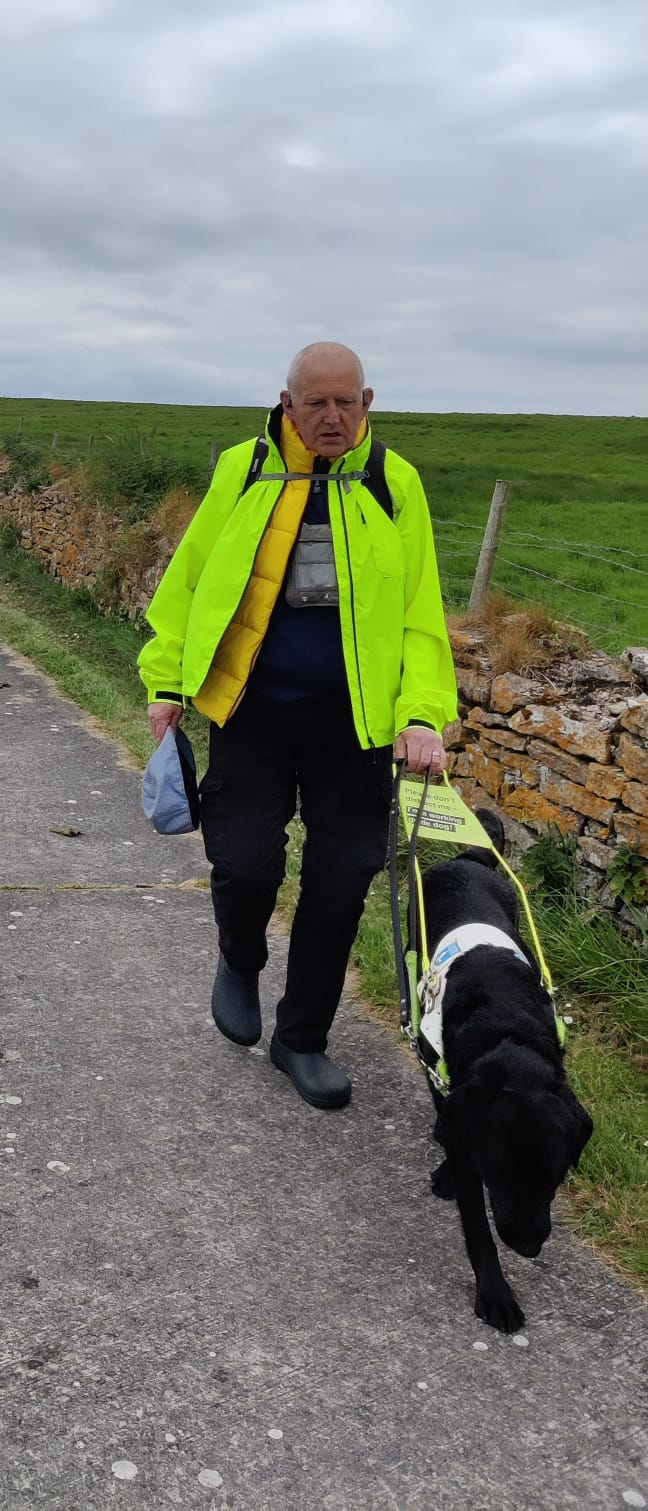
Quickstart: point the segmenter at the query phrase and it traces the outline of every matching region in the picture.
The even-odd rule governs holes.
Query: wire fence
[[[556,537],[548,538],[529,531],[511,530],[504,528],[500,537],[490,586],[491,592],[499,590],[520,603],[540,602],[552,613],[604,638],[606,649],[619,650],[624,644],[648,641],[648,551],[622,546]],[[467,609],[484,532],[484,526],[446,517],[435,526],[436,547],[446,600],[451,608]],[[600,580],[602,572],[606,579],[605,586]],[[609,604],[610,617],[604,617]]]

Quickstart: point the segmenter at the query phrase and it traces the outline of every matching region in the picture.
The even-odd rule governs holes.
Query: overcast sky
[[[344,340],[359,352],[381,409],[647,414],[648,4],[641,0],[284,0],[0,0],[0,392],[9,395],[230,404],[274,402],[293,352],[314,339]]]

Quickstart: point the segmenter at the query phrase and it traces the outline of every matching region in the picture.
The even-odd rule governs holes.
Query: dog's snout
[[[512,1224],[497,1224],[497,1229],[500,1237],[507,1246],[522,1257],[529,1258],[534,1258],[539,1255],[546,1240],[550,1236],[551,1223],[545,1225],[524,1230],[517,1228]]]
[[[534,1235],[518,1238],[508,1245],[511,1247],[523,1257],[534,1258],[538,1256],[541,1251],[544,1241],[543,1237],[538,1237]]]

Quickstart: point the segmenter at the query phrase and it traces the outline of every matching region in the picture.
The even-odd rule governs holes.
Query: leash
[[[430,967],[421,870],[417,854],[417,844],[430,792],[431,769],[426,772],[415,812],[404,799],[402,781],[405,763],[402,759],[395,762],[390,815],[389,848],[390,900],[399,995],[399,1014],[400,1028],[436,1089],[444,1095],[449,1094],[450,1082],[447,1066],[441,1052],[436,1066],[431,1066],[422,1054],[420,1046],[421,1001],[429,1013],[436,995],[442,995],[439,973]],[[454,791],[444,770],[442,779],[454,805],[470,815],[473,831],[470,841],[446,832],[443,837],[459,844],[479,843],[492,852],[513,884],[521,899],[538,963],[542,982],[551,1000],[559,1043],[564,1047],[567,1025],[572,1020],[557,1014],[555,1002],[555,990],[538,934],[525,888],[478,821]],[[399,814],[409,835],[407,858],[407,948],[403,943],[398,866],[398,836]],[[476,826],[480,838],[473,832]],[[436,786],[432,793],[441,791]]]
[[[440,1058],[435,1066],[430,1065],[421,1052],[419,1040],[421,1021],[419,983],[429,975],[429,957],[421,872],[417,854],[417,842],[430,784],[430,768],[426,773],[408,844],[407,867],[408,890],[407,907],[408,940],[406,949],[403,942],[398,869],[398,829],[399,815],[403,810],[401,785],[405,760],[395,761],[390,815],[389,844],[390,901],[399,995],[399,1015],[401,1031],[434,1086],[445,1096],[449,1091],[449,1077],[444,1060]]]

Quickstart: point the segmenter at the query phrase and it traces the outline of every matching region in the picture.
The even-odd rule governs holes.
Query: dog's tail
[[[505,836],[503,822],[495,811],[481,807],[475,810],[475,815],[493,844],[500,854],[504,852]],[[482,847],[474,846],[464,851],[463,858],[493,867],[497,866],[497,861],[492,851]]]

